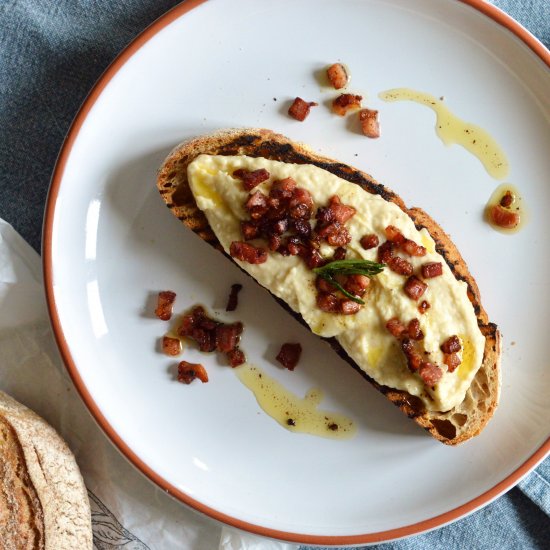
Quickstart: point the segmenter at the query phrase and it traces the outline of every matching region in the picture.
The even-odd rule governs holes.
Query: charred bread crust
[[[351,360],[334,338],[325,339],[336,352],[396,406],[439,441],[449,445],[455,445],[478,435],[492,416],[498,403],[500,388],[500,334],[496,326],[489,322],[487,315],[481,304],[479,289],[465,262],[449,237],[429,215],[417,208],[407,208],[400,197],[366,173],[342,163],[319,155],[302,144],[292,142],[284,136],[265,129],[231,129],[192,139],[177,146],[168,156],[158,172],[157,185],[159,192],[169,208],[184,224],[212,246],[223,252],[221,245],[210,228],[206,218],[196,204],[187,181],[187,166],[198,154],[227,155],[243,155],[299,164],[312,164],[361,187],[367,192],[379,195],[386,200],[394,203],[410,216],[418,229],[426,228],[434,240],[437,252],[441,254],[457,279],[464,281],[482,333],[486,339],[483,362],[470,387],[463,402],[448,412],[427,411],[419,398],[404,391],[382,386],[371,378]],[[293,311],[281,300],[276,298],[281,305],[303,324],[307,326],[299,314]]]

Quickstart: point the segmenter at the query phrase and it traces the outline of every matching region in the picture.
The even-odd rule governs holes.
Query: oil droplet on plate
[[[240,380],[246,387],[252,391],[260,407],[271,417],[287,430],[335,439],[347,439],[356,434],[356,426],[354,422],[343,414],[317,409],[323,397],[323,391],[317,388],[310,389],[302,399],[288,390],[279,382],[265,373],[262,369],[256,366],[245,364],[235,369]]]
[[[528,213],[521,195],[516,187],[509,183],[503,183],[496,188],[490,197],[485,208],[484,215],[485,220],[497,231],[507,234],[514,234],[524,227],[528,220]],[[503,227],[503,223],[509,225],[509,227]]]
[[[452,113],[442,100],[426,93],[406,88],[396,88],[379,93],[379,97],[386,102],[405,101],[411,101],[425,105],[434,111],[436,115],[436,133],[445,145],[457,144],[463,147],[478,158],[485,168],[489,175],[496,179],[503,179],[508,175],[509,165],[506,155],[498,144],[487,131],[476,125],[464,121]]]

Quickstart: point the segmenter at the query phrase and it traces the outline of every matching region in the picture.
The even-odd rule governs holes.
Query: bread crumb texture
[[[79,470],[73,455],[65,443],[51,426],[36,414],[0,391],[0,550],[57,550],[92,549],[91,515],[87,493]]]

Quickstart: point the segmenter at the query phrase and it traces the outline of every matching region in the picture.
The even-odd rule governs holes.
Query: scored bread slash
[[[477,285],[453,243],[432,218],[418,208],[408,209],[397,195],[361,171],[315,153],[307,148],[269,130],[247,129],[222,131],[185,142],[173,150],[160,169],[156,185],[171,211],[201,238],[229,256],[261,285],[265,286],[286,309],[318,335],[326,339],[339,354],[400,409],[441,442],[453,445],[477,435],[490,419],[498,403],[500,383],[500,334],[483,309]],[[305,286],[297,295],[287,295],[269,273],[289,271]],[[265,168],[270,177],[246,191],[233,173],[240,169],[250,172]],[[368,285],[351,270],[357,261],[381,265],[383,270],[371,275]],[[385,325],[394,317],[411,333],[400,346]],[[330,271],[330,279],[318,287],[314,270],[343,261],[342,267]],[[439,346],[452,335],[458,335],[462,344],[460,352],[444,353]],[[443,273],[438,275],[439,267],[424,269],[429,278],[423,278],[421,266],[441,263]],[[245,238],[258,231],[250,244]],[[239,212],[224,218],[224,212]],[[296,184],[281,183],[291,178]]]
[[[68,550],[90,550],[94,547],[93,540],[90,505],[85,485],[73,454],[54,428],[32,411],[0,390],[0,549],[5,550],[13,549]]]

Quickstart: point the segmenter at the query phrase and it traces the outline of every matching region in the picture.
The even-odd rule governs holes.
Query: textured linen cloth
[[[6,0],[0,0],[0,217],[9,222],[36,251],[40,250],[42,216],[51,174],[61,145],[72,120],[93,84],[126,44],[163,13],[178,3],[172,0]],[[550,548],[550,458],[512,490],[481,510],[453,524],[427,534],[372,547],[386,550],[438,548],[451,549],[535,549]],[[126,535],[125,548],[217,548],[220,525],[192,514],[175,502],[181,511],[178,528],[184,532],[186,528],[195,536],[181,539],[179,544],[158,544],[158,540],[143,540],[143,547],[132,543],[132,534],[119,524],[120,531]],[[496,0],[494,4],[517,19],[546,45],[550,48],[550,0]],[[285,545],[247,537],[225,529],[220,546],[224,550],[240,548],[281,548]],[[102,520],[109,512],[101,502],[95,502],[91,493],[97,534]],[[123,544],[107,543],[95,535],[95,547],[101,549],[120,548]],[[133,479],[136,485],[147,483],[136,472]],[[135,499],[136,490],[129,487],[128,492]],[[169,530],[169,517],[161,528]]]

